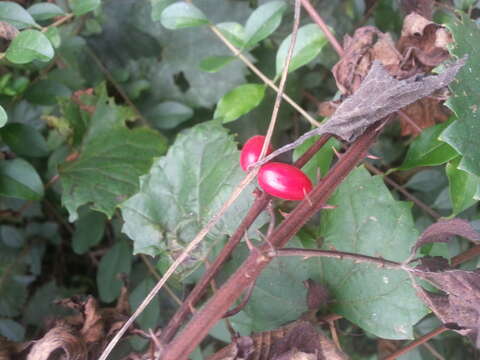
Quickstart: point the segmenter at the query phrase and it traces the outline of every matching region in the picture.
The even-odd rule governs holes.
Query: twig
[[[425,343],[432,338],[448,330],[450,330],[449,329],[443,326],[438,328],[437,328],[412,342],[404,348],[400,349],[384,358],[383,360],[394,360],[418,346]]]
[[[463,263],[464,263],[480,255],[480,245],[477,245],[456,256],[451,259],[451,261],[452,267],[456,267]]]
[[[190,252],[198,245],[238,197],[245,188],[257,175],[259,169],[254,169],[248,173],[244,180],[239,184],[230,197],[223,205],[219,212],[212,217],[205,227],[201,230],[169,268],[161,279],[150,292],[137,309],[126,322],[110,342],[100,356],[99,360],[105,360],[123,335],[136,319],[144,310],[170,277],[187,257]],[[282,77],[270,123],[262,153],[265,153],[269,140],[269,136],[271,137],[278,113],[283,91],[288,73],[288,69],[295,45],[296,35],[292,34],[290,46],[286,60]],[[298,31],[299,17],[299,11],[300,7],[296,5],[296,17],[297,21],[294,25],[294,32]]]
[[[252,282],[248,288],[247,289],[242,300],[241,301],[237,306],[230,310],[226,312],[223,316],[223,318],[227,318],[233,316],[239,312],[245,307],[249,300],[252,294],[255,287],[255,282]]]
[[[402,186],[398,184],[373,165],[369,163],[365,163],[365,167],[374,174],[382,176],[385,182],[386,182],[394,188],[399,192],[403,194],[406,198],[412,201],[421,209],[427,214],[433,218],[437,220],[442,216],[432,209],[426,204],[406,190]]]
[[[161,278],[161,277],[158,273],[155,268],[150,262],[148,258],[147,258],[145,254],[140,254],[140,257],[143,262],[146,266],[148,270],[157,280],[158,282]],[[177,304],[181,306],[182,302],[177,296],[170,288],[166,283],[165,288],[166,291],[169,295]]]
[[[343,48],[332,33],[330,29],[311,4],[309,0],[300,0],[302,4],[305,9],[309,14],[312,19],[321,29],[339,56],[340,57],[344,56],[344,52]]]
[[[231,50],[233,54],[237,57],[254,73],[267,85],[271,88],[278,93],[279,89],[272,80],[271,80],[265,75],[245,56],[241,52],[241,51],[228,41],[228,40],[214,25],[210,25],[210,28],[215,35]],[[299,105],[286,94],[284,92],[281,97],[288,103],[309,122],[313,125],[318,127],[321,124],[311,116]]]
[[[410,118],[410,116],[403,111],[402,110],[398,110],[397,113],[398,115],[420,134],[422,132],[422,128],[421,128],[416,124],[414,120]]]
[[[46,32],[50,27],[56,27],[66,22],[75,16],[73,15],[75,14],[71,13],[64,16],[54,22],[46,27],[42,29],[42,32]]]

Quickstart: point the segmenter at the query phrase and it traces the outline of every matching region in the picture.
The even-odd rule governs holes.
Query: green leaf
[[[2,139],[10,148],[14,152],[18,155],[30,157],[45,157],[48,153],[48,147],[44,138],[37,129],[29,125],[18,123],[10,123],[0,130],[0,135]]]
[[[209,56],[211,57],[204,58],[200,63],[199,67],[204,71],[213,73],[218,71],[226,65],[236,59],[236,57],[232,56]]]
[[[14,2],[8,1],[0,1],[0,21],[4,21],[13,25],[19,29],[21,29],[32,26],[38,26],[38,25],[29,13],[28,11],[18,4]]]
[[[8,120],[8,116],[6,112],[2,106],[0,104],[0,128],[4,127]]]
[[[331,138],[307,163],[307,164],[303,166],[302,171],[308,175],[312,182],[316,183],[319,174],[322,178],[328,171],[332,162],[334,153],[333,148],[339,148],[340,142],[333,138]],[[296,148],[293,153],[293,161],[295,161],[303,155],[307,149],[311,146],[318,140],[317,136],[308,139],[302,144]]]
[[[59,31],[60,30],[56,27],[49,27],[45,33],[45,35],[49,40],[54,48],[58,48],[60,46],[61,42],[61,37]]]
[[[100,298],[103,301],[109,303],[113,301],[119,296],[122,285],[122,281],[118,278],[119,274],[123,273],[127,275],[130,273],[131,268],[132,256],[130,248],[127,241],[121,240],[114,245],[102,258],[99,265],[97,275],[97,282]]]
[[[328,41],[324,34],[316,24],[308,24],[303,26],[298,30],[296,42],[289,68],[289,72],[291,72],[306,64],[315,58],[321,51]],[[282,73],[291,39],[291,34],[284,40],[283,40],[278,50],[276,58],[276,71],[277,75]]]
[[[151,6],[151,17],[153,21],[160,21],[161,19],[161,15],[164,9],[169,5],[174,2],[176,1],[174,0],[150,0]]]
[[[176,127],[186,121],[190,119],[193,115],[193,110],[189,107],[181,103],[172,101],[168,101],[159,104],[153,108],[150,112],[147,113],[148,118],[150,119],[156,128],[161,129],[172,129]]]
[[[48,3],[38,3],[30,6],[27,10],[30,15],[37,21],[42,21],[50,19],[59,16],[65,15],[65,12],[58,6],[52,3]]]
[[[141,329],[146,330],[155,328],[158,324],[160,313],[160,304],[159,297],[155,296],[149,304],[137,319],[136,322],[140,325]],[[140,283],[132,292],[129,297],[129,302],[133,311],[135,311],[151,290],[155,285],[155,281],[148,277],[143,280]]]
[[[395,201],[380,177],[373,177],[362,167],[351,172],[327,203],[337,208],[322,212],[321,222],[321,234],[324,239],[323,248],[351,252],[402,262],[409,256],[409,250],[417,238],[418,234],[411,215],[411,205],[405,202]],[[413,338],[412,328],[428,311],[417,297],[406,272],[398,270],[386,270],[372,264],[360,264],[347,260],[321,259],[322,266],[318,268],[319,275],[331,291],[334,302],[331,310],[336,313],[342,315],[365,330],[379,337],[390,339],[402,339]]]
[[[58,97],[69,98],[72,93],[70,89],[64,85],[56,81],[47,79],[45,80],[41,80],[35,83],[30,87],[28,89],[25,94],[25,98],[30,102],[34,104],[45,105],[56,105]]]
[[[92,11],[96,10],[101,4],[101,0],[69,0],[69,5],[73,12],[76,16],[80,16]]]
[[[34,201],[39,200],[43,197],[44,191],[43,185],[41,180],[35,169],[27,162],[23,159],[17,158],[18,159],[0,161],[0,195]]]
[[[457,75],[457,80],[451,83],[450,87],[452,94],[447,102],[447,106],[457,115],[457,120],[450,125],[441,135],[440,139],[450,145],[463,156],[458,167],[458,168],[480,177],[480,139],[480,98],[480,50],[478,46],[478,40],[480,36],[480,30],[476,23],[463,15],[460,20],[456,20],[448,26],[454,38],[454,46],[450,53],[460,58],[468,54],[468,58],[466,63]]]
[[[474,198],[477,192],[480,188],[480,179],[479,177],[466,172],[458,168],[460,161],[460,157],[458,157],[448,163],[445,170],[449,181],[449,193],[453,208],[452,218],[476,203],[478,199]]]
[[[134,253],[143,253],[155,256],[161,253],[171,261],[179,251],[184,248],[205,224],[216,214],[238,184],[245,176],[239,165],[239,153],[237,146],[221,125],[216,122],[206,122],[198,125],[180,134],[165,156],[156,161],[148,174],[142,177],[140,191],[122,204],[122,214],[125,222],[122,230],[134,241]],[[213,242],[233,233],[241,220],[240,214],[244,214],[252,203],[254,186],[252,185],[243,191],[239,198],[214,227],[207,237],[190,255],[190,260],[184,264],[183,270],[189,271],[194,268],[206,257]],[[266,221],[262,215],[250,229],[252,237],[257,237],[256,230]]]
[[[241,48],[245,46],[245,31],[244,27],[240,24],[235,22],[225,22],[215,25],[219,30],[232,44],[238,48]]]
[[[265,86],[258,84],[244,84],[232,90],[223,96],[220,100],[217,106],[214,114],[214,118],[221,118],[224,123],[227,123],[235,120],[251,111],[261,103],[265,94]]]
[[[406,170],[422,166],[435,166],[443,164],[458,156],[457,152],[449,145],[437,139],[444,129],[452,123],[450,122],[446,122],[423,130],[423,131],[412,143],[409,148],[403,164],[397,170]]]
[[[106,94],[102,94],[96,102],[96,110],[83,137],[79,157],[74,161],[62,164],[59,169],[59,173],[63,188],[62,201],[70,214],[70,221],[74,221],[77,217],[77,208],[84,204],[90,203],[92,209],[100,211],[111,218],[117,205],[138,190],[138,180],[139,176],[146,173],[152,164],[153,158],[164,153],[166,149],[166,140],[156,131],[145,128],[136,128],[132,130],[125,127],[125,122],[130,115],[125,109],[107,100]]]
[[[35,289],[34,294],[29,301],[25,311],[23,313],[23,323],[30,325],[38,326],[40,324],[47,318],[51,318],[55,310],[54,300],[62,295],[59,289],[53,280]]]
[[[0,234],[4,244],[10,247],[15,248],[20,248],[24,245],[25,241],[25,236],[23,232],[18,228],[13,226],[7,225],[2,225],[0,228]]]
[[[160,21],[165,28],[172,30],[184,28],[200,26],[203,25],[208,24],[208,20],[201,10],[194,6],[193,4],[181,1],[170,5],[163,10]]]
[[[19,323],[11,319],[4,319],[0,318],[0,335],[12,341],[19,342],[24,340],[25,332],[25,328]]]
[[[79,218],[76,223],[72,239],[72,247],[75,253],[80,254],[84,254],[92,247],[97,245],[103,237],[106,224],[106,218],[104,214],[98,212],[92,211],[85,207],[82,207],[79,212]]]
[[[6,57],[10,62],[18,64],[24,64],[34,61],[32,60],[48,61],[52,59],[54,55],[54,50],[48,38],[42,33],[36,30],[24,30],[13,39],[6,52]]]
[[[254,11],[252,13],[248,19],[245,26],[246,44],[249,47],[254,45],[266,38],[277,29],[281,22],[283,13],[287,10],[287,4],[283,1],[271,1],[260,6]]]

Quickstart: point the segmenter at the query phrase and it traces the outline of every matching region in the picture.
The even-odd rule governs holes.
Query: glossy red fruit
[[[258,161],[258,159],[265,141],[265,136],[257,135],[250,138],[245,144],[241,152],[240,159],[240,164],[243,170],[247,172],[248,166]],[[274,150],[270,144],[265,155],[269,154]]]
[[[277,162],[271,162],[262,166],[258,174],[258,181],[259,185],[266,193],[279,198],[289,200],[300,200],[304,199],[305,195],[312,190],[312,183],[305,173],[299,169],[291,165]]]

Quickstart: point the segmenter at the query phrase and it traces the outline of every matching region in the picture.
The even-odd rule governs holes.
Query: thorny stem
[[[309,14],[312,19],[321,29],[339,56],[341,57],[345,54],[343,48],[337,40],[326,23],[324,21],[311,4],[309,0],[300,0],[302,4],[305,9]]]
[[[240,242],[248,229],[255,220],[266,207],[271,200],[271,196],[263,192],[255,201],[249,210],[247,214],[235,232],[231,237],[218,256],[192,290],[181,306],[170,320],[168,324],[164,329],[161,336],[161,341],[165,343],[171,340],[182,323],[190,313],[190,308],[198,302],[211,281],[224,263],[230,256],[233,251]],[[303,167],[323,146],[327,142],[330,137],[329,135],[324,135],[317,140],[293,165],[299,168]]]
[[[275,230],[268,239],[269,244],[262,245],[259,249],[252,251],[244,262],[202,309],[198,311],[182,331],[171,343],[166,346],[162,360],[184,360],[208,333],[210,329],[234,303],[248,286],[256,279],[272,259],[270,244],[274,245],[277,249],[283,247],[294,234],[315,214],[322,208],[334,190],[365,156],[369,147],[374,143],[378,133],[378,125],[369,128],[347,151],[339,162],[334,165],[331,170],[309,194],[309,199],[303,200]]]

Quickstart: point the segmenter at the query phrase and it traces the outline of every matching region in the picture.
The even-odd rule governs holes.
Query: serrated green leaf
[[[198,125],[180,134],[165,156],[155,161],[149,173],[141,178],[140,191],[122,204],[122,214],[125,222],[122,230],[134,241],[134,253],[143,253],[156,256],[161,253],[171,261],[175,258],[175,254],[186,246],[198,232],[218,211],[244,176],[239,164],[239,152],[236,145],[225,129],[216,122],[206,122]],[[253,185],[243,191],[239,198],[216,225],[204,241],[191,253],[189,262],[183,264],[183,270],[188,271],[197,266],[206,256],[213,242],[233,233],[240,222],[242,217],[252,203],[252,198]],[[251,228],[252,236],[257,236],[255,230],[264,223],[265,219],[262,215]]]
[[[28,11],[18,4],[14,2],[8,1],[0,1],[0,21],[4,21],[13,25],[19,29],[21,29],[32,26],[38,26],[38,25],[29,13]]]
[[[44,79],[46,80],[41,80],[35,83],[30,87],[28,89],[25,94],[25,98],[30,102],[34,104],[45,105],[53,105],[57,103],[58,97],[67,98],[71,97],[71,90],[67,87],[59,82],[48,79]]]
[[[42,33],[36,30],[24,30],[13,39],[5,54],[7,60],[13,63],[20,64],[24,64],[34,61],[32,60],[47,61],[52,59],[54,55],[54,50],[48,38]]]
[[[101,240],[103,236],[106,224],[106,218],[104,214],[98,212],[92,211],[85,207],[82,207],[79,212],[79,218],[75,224],[75,230],[72,239],[72,248],[76,254],[84,254],[92,247],[98,244]]]
[[[464,210],[470,207],[476,203],[478,199],[474,198],[477,193],[480,189],[480,178],[476,176],[459,169],[458,166],[460,162],[460,157],[458,157],[448,163],[445,169],[449,182],[449,193],[453,211],[451,215],[452,217],[457,215]]]
[[[0,335],[12,341],[19,342],[24,340],[25,332],[25,328],[19,323],[11,319],[4,319],[0,318]]]
[[[287,10],[287,5],[284,1],[279,0],[268,2],[260,6],[254,11],[252,13],[248,19],[245,26],[245,32],[246,46],[250,47],[265,39],[277,29],[281,22],[283,13]]]
[[[323,32],[316,24],[308,24],[301,27],[298,31],[295,45],[291,61],[290,60],[289,72],[291,72],[306,64],[315,58],[321,51],[328,41]],[[283,70],[291,40],[291,34],[285,39],[283,40],[277,52],[276,59],[276,69],[277,77]]]
[[[101,300],[108,303],[114,301],[120,294],[122,283],[118,276],[122,273],[129,275],[131,268],[132,256],[130,248],[126,240],[121,240],[114,245],[102,258],[99,265],[97,275],[97,284]]]
[[[42,21],[50,19],[54,17],[65,15],[65,12],[58,6],[52,3],[48,3],[38,3],[31,6],[27,9],[28,13],[37,21]]]
[[[265,94],[265,86],[258,84],[244,84],[232,90],[223,96],[220,100],[217,106],[213,117],[222,119],[223,123],[227,123],[235,120],[252,110],[260,104]]]
[[[138,180],[139,176],[146,173],[150,167],[154,157],[162,155],[165,151],[167,146],[165,138],[155,131],[147,128],[138,128],[131,130],[125,127],[125,121],[130,115],[124,108],[117,106],[112,101],[107,101],[106,94],[102,94],[96,104],[96,110],[82,139],[82,144],[79,157],[74,161],[60,165],[59,173],[63,188],[62,201],[70,214],[70,220],[74,221],[77,217],[77,208],[84,204],[90,203],[92,209],[100,211],[111,218],[117,205],[138,190]]]
[[[450,87],[452,94],[447,102],[447,106],[457,115],[457,120],[450,125],[441,135],[440,139],[450,145],[462,155],[458,168],[480,177],[480,139],[478,135],[480,132],[480,50],[478,46],[478,40],[480,36],[480,30],[477,24],[473,21],[468,19],[466,15],[462,15],[461,19],[447,25],[454,38],[454,47],[450,50],[453,55],[460,58],[468,54],[467,63],[462,67],[457,75],[456,80],[451,83]]]
[[[203,25],[208,24],[208,20],[201,10],[196,7],[193,4],[181,1],[170,5],[163,10],[160,21],[165,28],[172,30],[184,28],[200,26]]]
[[[218,71],[226,65],[236,59],[236,57],[232,56],[211,56],[202,60],[199,65],[200,69],[204,71],[213,73]]]
[[[44,191],[43,185],[41,180],[35,169],[27,162],[25,160],[17,158],[18,159],[0,161],[0,195],[34,201],[39,200],[43,197]]]
[[[96,10],[101,4],[101,0],[69,0],[69,4],[73,12],[76,16],[80,16],[92,11]]]
[[[446,122],[423,130],[423,131],[412,143],[409,148],[403,163],[397,170],[406,170],[421,166],[435,166],[443,164],[459,155],[451,146],[439,140],[438,138],[445,128],[451,124],[451,122]]]
[[[235,22],[225,22],[215,25],[219,30],[232,44],[238,48],[241,48],[245,46],[245,31],[244,27],[240,24]]]
[[[151,111],[147,113],[147,116],[153,124],[155,128],[162,129],[172,129],[178,126],[184,122],[190,119],[193,115],[193,110],[189,107],[181,103],[172,101],[166,101],[168,102],[163,102],[154,107]]]
[[[12,151],[21,156],[34,157],[45,157],[48,153],[48,147],[44,138],[37,129],[29,125],[18,123],[9,123],[0,130],[0,135],[3,141],[9,146]]]
[[[334,153],[333,148],[339,149],[340,143],[337,139],[331,138],[307,163],[307,164],[303,166],[302,171],[308,175],[312,182],[316,183],[319,175],[323,178],[328,171],[332,162]],[[303,155],[307,149],[311,146],[318,140],[317,136],[308,139],[302,144],[296,148],[293,153],[293,161],[295,161]]]
[[[409,256],[409,250],[419,235],[412,220],[410,204],[394,200],[380,177],[371,177],[364,168],[359,168],[351,172],[327,203],[337,208],[322,212],[321,223],[321,234],[324,238],[323,247],[327,249],[333,249],[378,257],[401,262]],[[402,271],[381,269],[375,265],[359,264],[347,260],[321,259],[322,267],[318,269],[319,275],[326,283],[331,291],[334,302],[331,311],[342,315],[365,330],[379,337],[390,339],[405,339],[413,337],[412,326],[429,312],[417,297],[407,274]]]
[[[8,120],[8,116],[6,112],[2,106],[0,104],[0,128],[4,127],[6,124]]]

